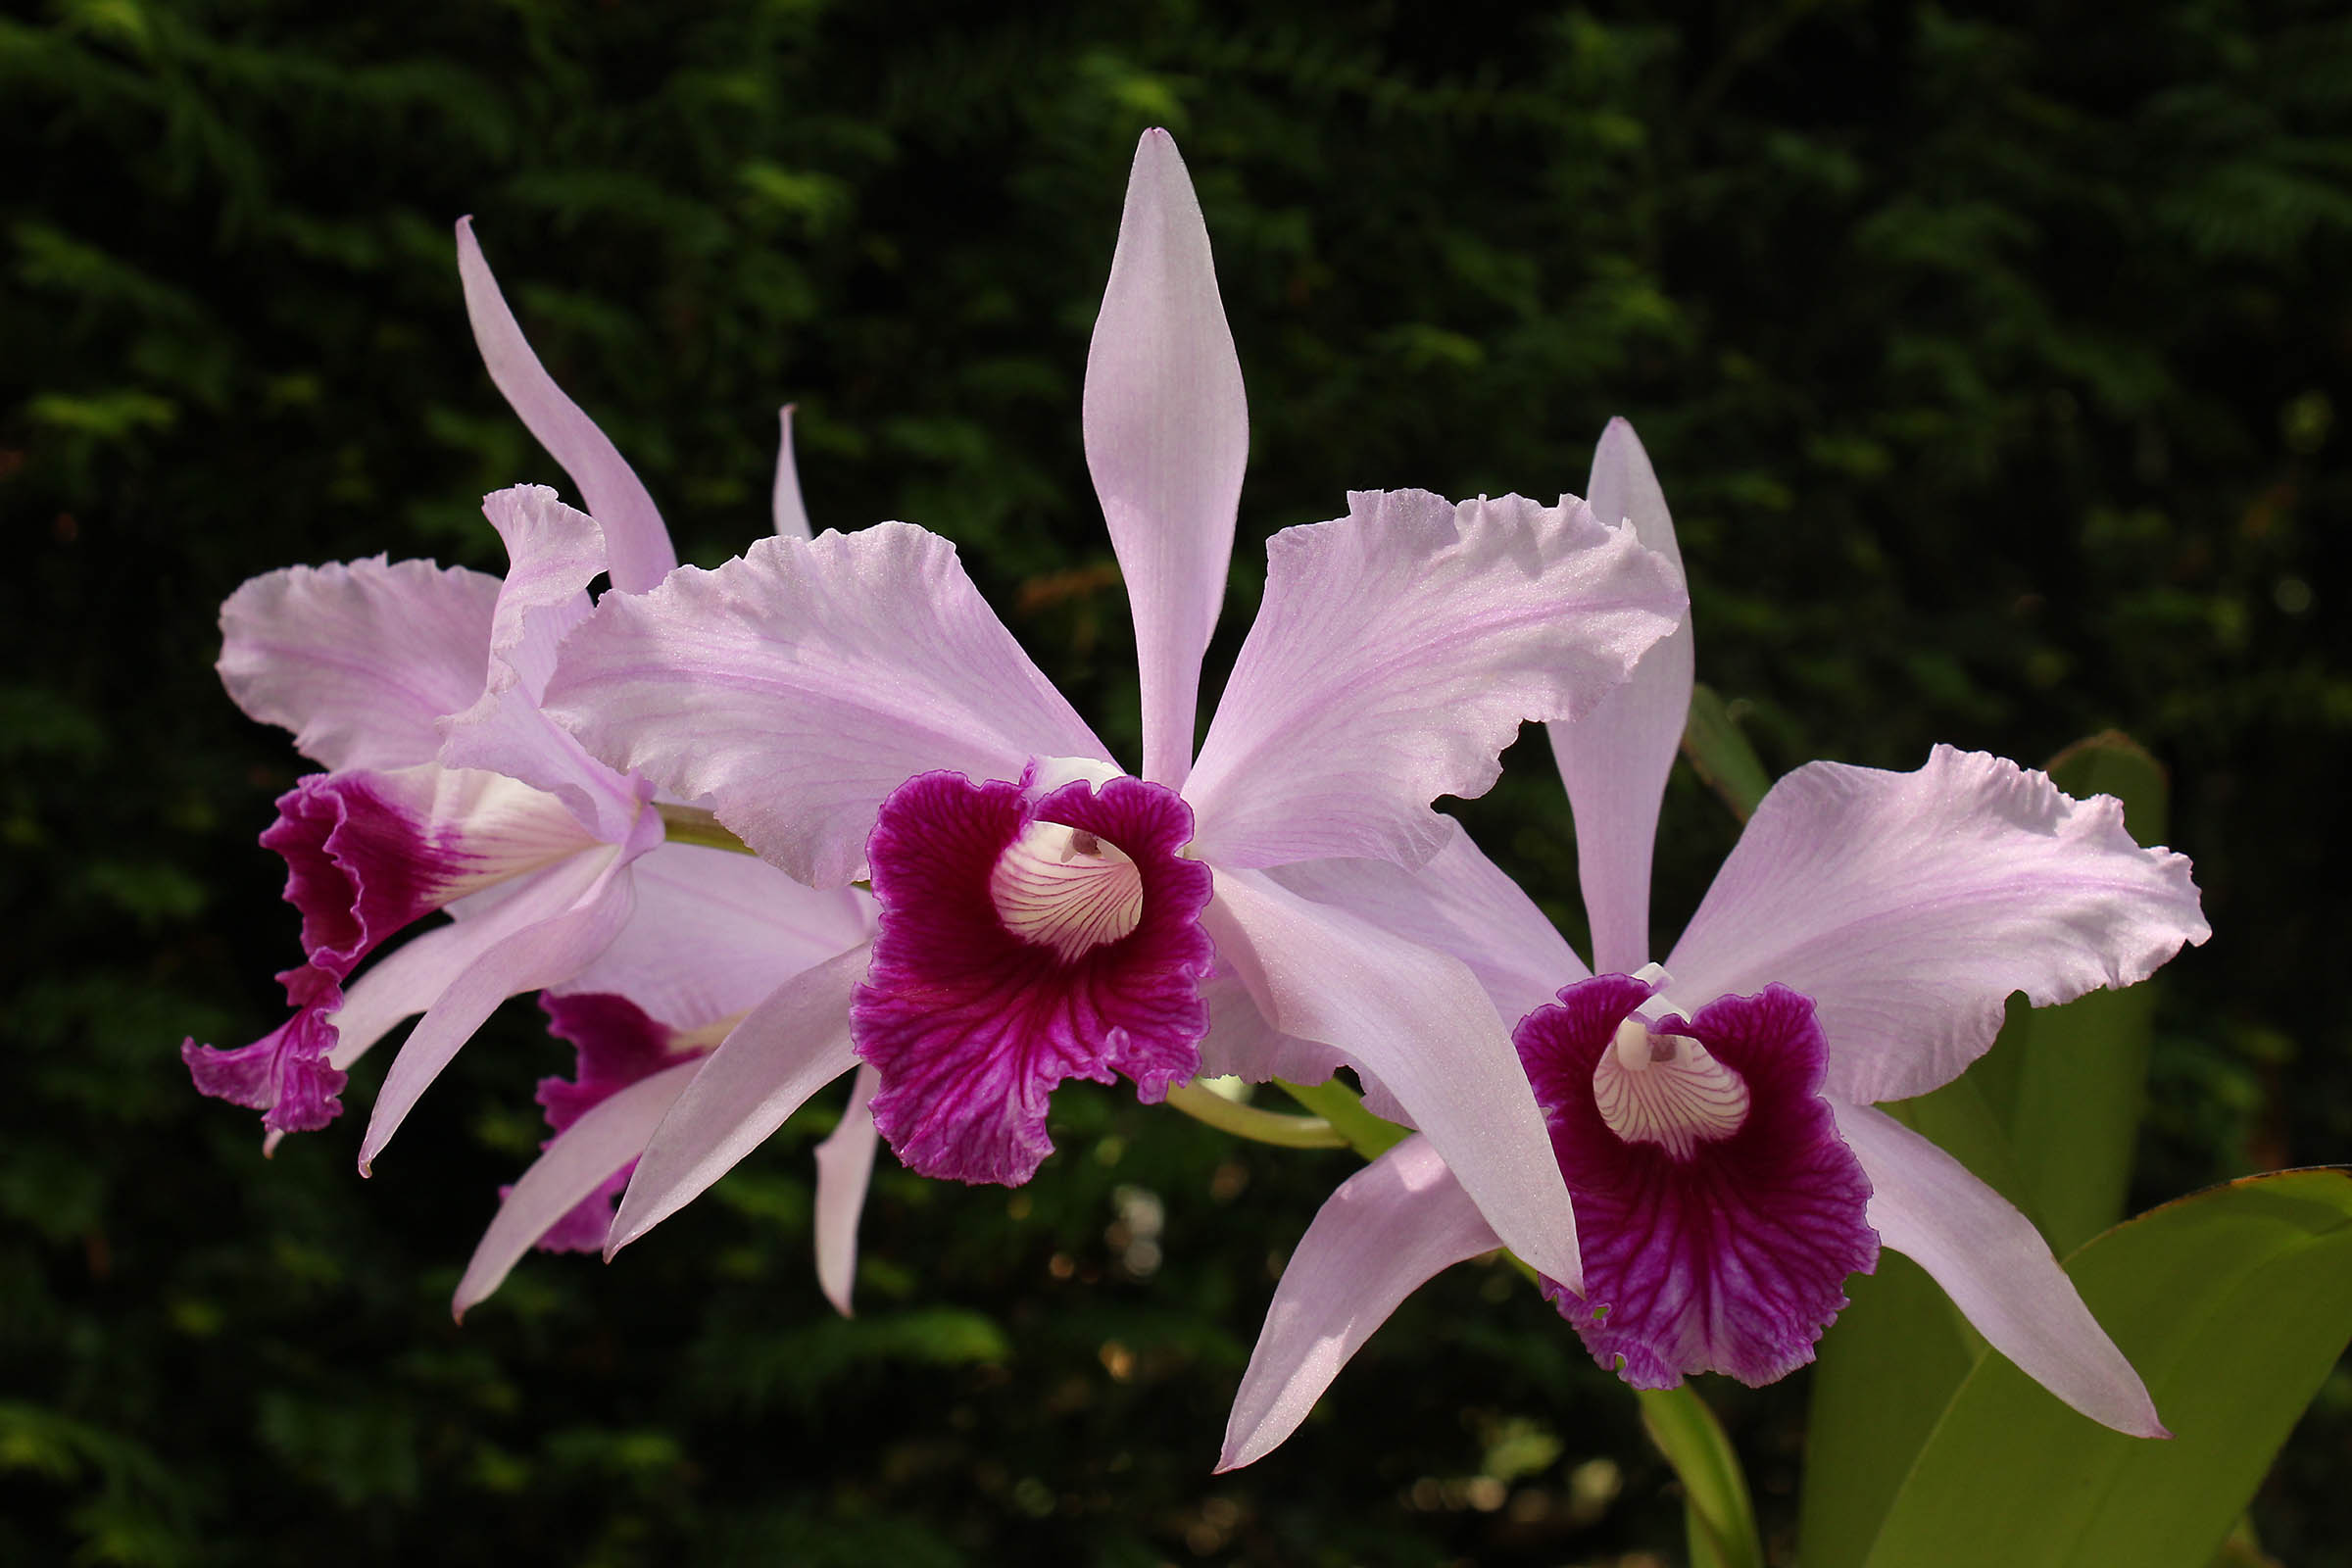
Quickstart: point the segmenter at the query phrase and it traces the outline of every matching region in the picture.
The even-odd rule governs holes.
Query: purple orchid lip
[[[1670,1388],[1690,1372],[1720,1371],[1758,1386],[1811,1359],[1816,1339],[1843,1306],[1846,1275],[1874,1270],[1880,1242],[1864,1216],[1871,1187],[1821,1094],[1828,1051],[1809,999],[1781,986],[1713,1002],[1690,1017],[1642,1018],[1638,1011],[1654,994],[1643,980],[1609,974],[1563,988],[1557,1003],[1527,1015],[1515,1035],[1579,1213],[1586,1277],[1581,1296],[1547,1280],[1546,1293],[1604,1366],[1614,1364],[1635,1388]]]
[[[1044,1127],[1050,1091],[1063,1079],[1128,1077],[1148,1103],[1196,1073],[1208,1011],[1198,991],[1214,958],[1199,918],[1212,892],[1209,869],[1180,855],[1192,834],[1192,812],[1171,789],[1133,778],[1080,779],[1043,793],[1031,787],[942,771],[912,777],[885,802],[867,850],[880,915],[872,963],[852,1009],[857,1052],[880,1076],[873,1120],[904,1160],[920,1174],[1014,1184],[1026,1180],[1053,1147]]]

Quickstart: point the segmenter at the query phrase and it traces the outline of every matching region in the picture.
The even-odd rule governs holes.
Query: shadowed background
[[[561,476],[489,388],[464,322],[449,225],[466,212],[539,353],[648,481],[688,560],[714,565],[762,532],[778,403],[799,402],[802,481],[818,528],[905,517],[947,533],[1026,647],[1129,760],[1136,755],[1133,643],[1078,440],[1079,382],[1137,132],[1172,127],[1200,186],[1251,402],[1251,459],[1210,694],[1255,607],[1266,532],[1341,514],[1347,488],[1578,492],[1605,418],[1633,417],[1666,485],[1691,575],[1700,667],[1776,771],[1817,756],[1908,769],[1939,739],[2039,761],[2082,734],[2120,726],[2173,769],[2173,843],[2195,858],[2216,939],[2165,971],[2134,1207],[2239,1171],[2352,1155],[2352,1031],[2341,995],[2352,464],[2352,24],[2323,4],[1984,7],[1162,4],[1025,12],[878,3],[318,5],[80,0],[0,20],[0,506],[15,580],[1,633],[0,1560],[155,1564],[384,1562],[1629,1563],[1679,1551],[1678,1505],[1621,1390],[1507,1270],[1457,1268],[1406,1304],[1285,1449],[1231,1478],[1206,1474],[1278,1264],[1352,1157],[1255,1149],[1091,1085],[1055,1097],[1056,1156],[1019,1193],[929,1185],[879,1162],[854,1321],[830,1315],[809,1268],[810,1152],[832,1099],[614,1265],[536,1254],[460,1330],[445,1305],[476,1235],[543,1134],[531,1086],[569,1062],[527,1001],[512,1004],[433,1091],[367,1183],[352,1163],[383,1050],[355,1072],[350,1115],[262,1160],[255,1115],[194,1096],[174,1051],[182,1036],[238,1045],[276,1025],[298,924],[255,837],[303,766],[281,735],[241,719],[212,675],[218,601],[258,571],[384,552],[499,569],[482,492]],[[2352,1375],[2338,1369],[2255,1505],[2266,1545],[2289,1563],[2352,1563],[2331,1487],[2352,1460]],[[1547,756],[1529,743],[1467,819],[1581,945],[1569,822]],[[1708,1379],[1786,1554],[1806,1382],[1753,1393]],[[1737,829],[1679,768],[1660,844],[1659,934],[1678,930]]]

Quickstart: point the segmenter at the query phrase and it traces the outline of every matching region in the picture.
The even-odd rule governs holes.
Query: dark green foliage
[[[521,1004],[484,1031],[364,1185],[350,1165],[378,1059],[357,1075],[354,1114],[262,1161],[253,1117],[187,1090],[177,1040],[238,1044],[274,1025],[296,925],[253,838],[301,765],[279,736],[238,718],[209,674],[217,602],[257,571],[381,551],[491,565],[481,491],[561,476],[493,395],[465,330],[448,225],[466,211],[547,364],[639,466],[691,560],[715,564],[762,530],[777,403],[800,402],[804,486],[820,528],[903,516],[948,532],[1029,649],[1128,757],[1136,745],[1128,623],[1077,440],[1080,374],[1136,132],[1171,125],[1199,181],[1251,397],[1253,453],[1218,669],[1254,608],[1265,532],[1337,514],[1346,487],[1577,491],[1605,417],[1636,419],[1675,504],[1697,608],[1701,669],[1776,768],[1818,755],[1909,768],[1939,739],[2039,760],[2082,734],[2122,727],[2173,767],[2176,844],[2195,855],[2218,938],[2167,974],[2138,1201],[2230,1172],[2352,1153],[2352,1046],[2333,963],[2346,939],[2347,446],[2336,416],[2352,400],[2352,25],[2322,4],[1947,9],[1901,2],[1572,9],[1167,3],[1035,10],[774,0],[333,7],[247,0],[73,0],[0,20],[0,514],[16,566],[0,674],[0,918],[9,932],[0,1123],[0,1561],[35,1563],[1382,1563],[1600,1561],[1681,1533],[1630,1402],[1512,1276],[1462,1268],[1406,1305],[1285,1450],[1233,1478],[1206,1474],[1278,1259],[1350,1158],[1255,1150],[1092,1088],[1056,1099],[1057,1156],[1018,1195],[878,1178],[858,1320],[829,1317],[808,1265],[810,1115],[614,1266],[536,1255],[461,1330],[444,1306],[473,1237],[535,1141],[530,1085],[564,1059]],[[2328,1526],[2352,1430],[2352,1379],[2338,1374],[2256,1509],[2269,1547],[2300,1564],[2352,1562]],[[1573,856],[1556,781],[1535,745],[1465,817],[1574,932]],[[1768,1391],[1709,1388],[1751,1464],[1767,1531],[1788,1532],[1803,1379]],[[1695,778],[1677,772],[1661,853],[1660,934],[1692,907],[1735,828]],[[1144,1281],[1121,1271],[1120,1188],[1159,1196],[1165,1262]]]

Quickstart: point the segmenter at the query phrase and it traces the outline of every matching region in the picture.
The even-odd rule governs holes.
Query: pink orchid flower
[[[2128,1434],[2163,1435],[2147,1392],[2025,1216],[1937,1147],[1875,1106],[1946,1084],[1992,1044],[2013,990],[2041,1006],[2138,981],[2208,931],[2184,857],[2134,844],[2112,798],[2073,801],[2042,775],[1996,757],[1940,748],[1913,774],[1815,762],[1785,776],[1766,796],[1663,967],[1648,962],[1648,883],[1657,813],[1692,689],[1689,625],[1646,654],[1632,680],[1586,716],[1550,727],[1576,822],[1582,887],[1593,933],[1595,978],[1523,898],[1496,898],[1484,921],[1455,920],[1440,944],[1483,943],[1492,994],[1519,1023],[1515,1038],[1582,1222],[1583,1282],[1546,1281],[1545,1291],[1594,1354],[1637,1388],[1661,1388],[1709,1369],[1761,1385],[1810,1360],[1851,1272],[1872,1270],[1882,1243],[1918,1260],[1992,1346],[2081,1412]],[[1288,1263],[1231,1414],[1220,1469],[1251,1463],[1287,1439],[1348,1358],[1410,1292],[1443,1268],[1505,1245],[1428,1137],[1404,1141],[1334,1192]],[[1647,545],[1680,559],[1664,498],[1632,427],[1616,420],[1601,438],[1590,486],[1597,514],[1625,517]]]
[[[500,1213],[459,1291],[459,1310],[487,1295],[528,1247],[602,1247],[614,1186],[644,1146],[643,1106],[680,1089],[731,1021],[791,974],[867,940],[872,901],[851,890],[819,895],[755,859],[665,839],[649,785],[592,760],[537,710],[559,640],[589,613],[588,583],[606,570],[621,593],[652,587],[675,564],[668,535],[649,495],[609,440],[547,375],[501,297],[467,222],[457,239],[468,313],[492,379],[596,510],[593,517],[529,485],[492,494],[484,510],[510,549],[507,576],[377,560],[270,573],[247,583],[223,605],[222,680],[250,716],[293,730],[298,750],[326,768],[287,793],[262,842],[288,860],[287,898],[301,910],[306,962],[282,974],[296,1017],[255,1045],[226,1053],[187,1042],[181,1051],[201,1091],[262,1110],[270,1139],[331,1121],[349,1065],[406,1017],[423,1013],[388,1074],[361,1152],[364,1171],[430,1082],[504,999],[542,987],[556,1029],[580,1049],[579,1076],[541,1085],[556,1136]],[[843,1310],[874,1134],[855,1102],[828,1158],[820,1156],[819,1279]],[[778,530],[807,538],[786,412],[771,511]],[[454,922],[417,935],[344,985],[387,939],[437,909]]]
[[[1587,711],[1672,624],[1683,603],[1678,572],[1571,498],[1549,509],[1518,498],[1454,505],[1423,493],[1354,495],[1348,518],[1282,532],[1270,543],[1265,600],[1197,759],[1193,751],[1200,661],[1222,599],[1248,441],[1245,397],[1199,204],[1172,139],[1152,130],[1140,143],[1085,382],[1085,449],[1135,612],[1143,712],[1143,772],[1126,774],[983,603],[945,539],[906,524],[765,542],[714,572],[681,569],[651,595],[611,597],[566,644],[546,704],[598,757],[701,802],[765,858],[819,888],[870,877],[880,920],[872,946],[790,981],[732,1033],[656,1131],[614,1220],[615,1248],[678,1208],[771,1132],[811,1090],[862,1059],[876,1073],[872,1117],[906,1164],[925,1175],[1018,1183],[1049,1153],[1048,1097],[1064,1078],[1129,1079],[1147,1102],[1200,1072],[1213,1004],[1254,1016],[1219,1066],[1262,1079],[1287,1067],[1273,1042],[1307,1041],[1381,1084],[1442,1150],[1491,1223],[1563,1280],[1579,1278],[1571,1208],[1530,1087],[1469,965],[1293,891],[1280,877],[1293,862],[1352,856],[1416,866],[1452,843],[1435,797],[1483,792],[1522,719]]]

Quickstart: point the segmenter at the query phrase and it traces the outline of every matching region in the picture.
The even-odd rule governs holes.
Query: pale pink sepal
[[[794,406],[787,404],[779,412],[780,432],[777,462],[771,489],[771,514],[776,536],[808,540],[813,533],[799,482],[793,435]]]
[[[2142,1381],[2098,1323],[2030,1219],[1944,1151],[1875,1107],[1849,1104],[1831,1099],[1838,1129],[1873,1185],[1866,1217],[1885,1246],[1912,1257],[1937,1282],[1972,1325],[1998,1350],[2059,1398],[2093,1420],[2131,1436],[2169,1438]]]
[[[500,580],[481,573],[416,561],[389,563],[380,557],[345,564],[284,568],[244,582],[222,605],[220,621],[224,644],[217,667],[231,698],[252,718],[292,730],[298,751],[330,770],[406,768],[434,760],[440,741],[436,720],[472,705],[480,694]]]
[[[662,1117],[692,1079],[701,1062],[690,1059],[617,1090],[551,1140],[507,1196],[469,1261],[452,1299],[453,1316],[462,1321],[466,1312],[495,1292],[517,1261],[548,1231],[639,1154]]]
[[[1083,400],[1084,448],[1134,611],[1142,694],[1143,778],[1180,788],[1191,760],[1200,662],[1222,601],[1248,447],[1246,395],[1233,340],[1221,305],[1205,222],[1183,161],[1166,130],[1145,131],[1136,150],[1110,274],[1091,343]]]
[[[511,563],[499,592],[482,693],[470,707],[442,720],[440,760],[452,767],[489,769],[519,780],[561,799],[580,821],[608,843],[625,839],[646,791],[587,756],[572,737],[547,719],[538,707],[563,638],[588,616],[592,607],[585,589],[606,567],[606,539],[594,518],[562,503],[547,486],[516,486],[485,496],[483,511],[507,546]]]
[[[722,821],[762,856],[807,883],[834,888],[857,878],[881,802],[916,773],[951,768],[976,780],[1019,781],[1032,757],[1108,758],[1108,754],[979,596],[946,539],[905,523],[886,523],[850,535],[764,539],[715,572],[684,567],[649,595],[607,595],[589,621],[567,639],[545,706],[598,757],[618,769],[639,771],[683,799],[709,799]]]
[[[651,1140],[617,1209],[606,1250],[609,1258],[706,1190],[769,1136],[816,1091],[857,1065],[848,1031],[851,999],[870,957],[870,948],[861,945],[789,980],[739,1023],[710,1056]]]
[[[1527,1261],[1558,1281],[1582,1282],[1571,1203],[1537,1102],[1504,1024],[1467,965],[1326,906],[1311,904],[1255,872],[1215,872],[1215,895],[1203,918],[1221,959],[1231,964],[1281,1033],[1330,1045],[1381,1081],[1446,1160],[1495,1231]]]
[[[868,1105],[878,1085],[879,1074],[870,1064],[859,1064],[841,1122],[817,1147],[814,1156],[817,1171],[814,1215],[815,1268],[822,1293],[843,1316],[852,1315],[852,1298],[858,1250],[858,1231],[873,1166],[878,1136]]]
[[[625,924],[633,907],[632,883],[621,850],[577,856],[542,874],[539,884],[500,907],[519,927],[480,954],[433,1002],[401,1048],[379,1090],[358,1161],[364,1176],[426,1088],[505,999],[568,980],[611,943]]]
[[[1442,1270],[1502,1245],[1425,1136],[1405,1140],[1348,1180],[1326,1200],[1287,1264],[1232,1409],[1217,1469],[1220,1473],[1252,1463],[1279,1446],[1301,1423],[1341,1369],[1409,1294]]]
[[[1668,999],[1685,1008],[1778,982],[1812,998],[1831,1047],[1827,1093],[1861,1104],[1916,1096],[1949,1081],[1991,1045],[2013,990],[2041,1006],[2143,980],[2182,947],[2210,936],[2184,856],[2135,845],[2112,797],[2073,801],[2041,774],[1997,757],[1938,746],[1921,770],[1904,774],[1817,761],[1785,775],[1766,796],[1666,962]]]
[[[1589,977],[1588,970],[1550,921],[1518,885],[1491,861],[1449,816],[1445,846],[1421,867],[1411,871],[1386,860],[1323,859],[1267,868],[1266,875],[1297,894],[1343,909],[1385,930],[1462,960],[1478,978],[1501,1018],[1512,1021],[1550,1002],[1560,987]]]
[[[1214,864],[1253,866],[1331,857],[1386,858],[1416,865],[1443,848],[1449,828],[1430,805],[1439,795],[1478,796],[1498,777],[1499,754],[1526,720],[1570,717],[1590,710],[1680,618],[1686,604],[1678,572],[1624,530],[1602,528],[1580,501],[1546,509],[1517,496],[1453,504],[1424,491],[1351,494],[1348,518],[1284,530],[1269,541],[1266,595],[1223,695],[1185,795],[1199,818],[1196,854]]]
[[[816,892],[754,857],[695,845],[664,843],[633,863],[636,913],[617,939],[576,976],[554,989],[563,994],[615,993],[678,1030],[695,1030],[749,1010],[793,975],[866,940],[872,926],[872,896],[855,887]]]
[[[1650,961],[1648,923],[1649,884],[1659,807],[1687,719],[1693,675],[1693,644],[1689,616],[1643,656],[1630,678],[1580,718],[1551,722],[1548,737],[1573,808],[1580,883],[1592,936],[1594,973],[1632,973]],[[1631,424],[1612,418],[1595,450],[1587,501],[1601,523],[1628,526],[1642,544],[1682,569],[1682,560],[1660,484]]]
[[[537,440],[579,486],[585,509],[605,529],[612,586],[628,593],[641,592],[659,583],[677,563],[666,529],[648,492],[606,434],[558,386],[544,368],[503,298],[466,217],[456,223],[459,268],[468,317],[487,370],[503,396]]]

